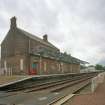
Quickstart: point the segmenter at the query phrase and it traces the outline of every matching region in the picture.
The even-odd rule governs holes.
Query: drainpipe
[[[30,52],[31,54],[30,47],[30,39],[29,37],[28,48],[28,74],[30,70]]]
[[[72,71],[72,63],[71,65],[71,73]]]
[[[41,53],[40,55],[40,66],[39,73],[41,76],[41,67],[42,69],[41,64],[42,60],[41,57]]]
[[[29,49],[29,55],[30,53],[30,38],[29,41],[29,46],[28,51]]]

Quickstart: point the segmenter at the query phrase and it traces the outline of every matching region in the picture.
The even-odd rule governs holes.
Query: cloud
[[[104,36],[105,30],[105,1],[103,0],[32,0],[28,1],[24,0],[1,0],[0,7],[0,35],[0,42],[2,41],[6,34],[9,28],[9,18],[15,15],[17,18],[18,26],[40,37],[42,37],[43,34],[47,33],[49,36],[49,40],[61,49],[61,51],[66,51],[72,55],[84,60],[86,60],[93,64],[103,61],[104,58],[105,60],[105,52],[104,48],[105,44],[105,34]]]

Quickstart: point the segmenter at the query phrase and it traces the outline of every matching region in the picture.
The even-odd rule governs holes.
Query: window
[[[23,70],[23,59],[20,59],[20,70]]]
[[[57,70],[60,71],[60,65],[61,67],[60,63],[57,63]]]
[[[47,64],[48,63],[44,62],[44,70],[46,73],[47,69]]]

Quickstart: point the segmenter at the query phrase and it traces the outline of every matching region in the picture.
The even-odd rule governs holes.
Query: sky
[[[0,43],[1,43],[9,29],[10,25],[10,18],[14,16],[18,17],[17,18],[17,26],[41,38],[44,34],[48,34],[48,40],[51,42],[61,50],[61,52],[66,52],[71,55],[86,61],[90,62],[90,64],[95,64],[100,63],[104,64],[105,62],[105,0],[0,0]]]

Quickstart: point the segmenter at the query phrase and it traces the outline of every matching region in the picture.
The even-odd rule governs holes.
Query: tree
[[[96,64],[95,69],[98,70],[105,70],[105,66],[98,64]]]

